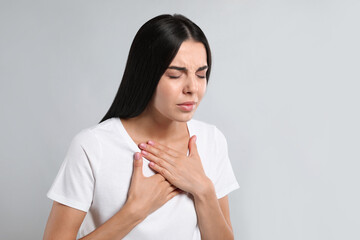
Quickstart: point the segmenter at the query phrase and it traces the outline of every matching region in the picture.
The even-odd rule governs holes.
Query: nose
[[[194,93],[198,91],[198,84],[195,74],[194,75],[190,74],[187,77],[184,89],[184,92],[185,94],[190,93]]]

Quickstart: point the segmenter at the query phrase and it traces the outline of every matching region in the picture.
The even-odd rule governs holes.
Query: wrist
[[[131,201],[127,201],[123,207],[122,210],[126,211],[127,213],[134,221],[139,222],[143,221],[147,216],[144,211],[140,208],[139,207],[138,205]]]
[[[193,193],[194,200],[200,200],[200,201],[208,199],[211,195],[215,194],[215,188],[211,180],[207,177],[194,194]]]

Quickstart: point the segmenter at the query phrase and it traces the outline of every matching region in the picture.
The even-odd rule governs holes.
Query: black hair
[[[206,50],[208,68],[206,74],[206,79],[208,84],[211,67],[211,53],[209,45],[204,33],[197,25],[183,15],[177,14],[172,15],[164,14],[153,18],[146,22],[137,32],[131,45],[126,65],[120,86],[111,107],[103,118],[100,123],[112,117],[127,118],[135,117],[141,114],[145,109],[153,95],[160,79],[176,55],[182,43],[186,40],[192,40],[203,43]]]

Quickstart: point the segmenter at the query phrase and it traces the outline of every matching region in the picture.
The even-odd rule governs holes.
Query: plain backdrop
[[[229,194],[232,223],[236,239],[253,240],[317,240],[360,239],[359,147],[360,143],[359,79],[360,53],[359,41],[360,2],[347,0],[243,1],[96,1],[92,0],[64,1],[34,0],[30,1],[0,0],[0,125],[1,167],[0,239],[41,239],[52,203],[46,196],[64,158],[71,140],[78,132],[99,122],[111,105],[120,83],[131,42],[140,26],[152,17],[165,13],[179,13],[188,17],[200,26],[208,38],[213,54],[213,67],[207,92],[194,118],[216,125],[227,138],[230,157],[240,188]]]

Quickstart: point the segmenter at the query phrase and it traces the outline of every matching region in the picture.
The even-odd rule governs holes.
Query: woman
[[[226,138],[215,126],[191,118],[205,94],[211,67],[211,53],[206,37],[198,26],[183,15],[159,15],[145,23],[137,33],[131,47],[122,81],[112,106],[99,124],[83,130],[74,137],[70,145],[67,155],[47,196],[54,201],[44,234],[44,239],[73,239],[77,237],[84,239],[233,239],[227,194],[239,187],[235,177],[228,157]]]

